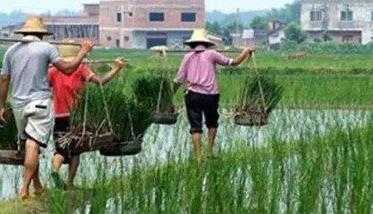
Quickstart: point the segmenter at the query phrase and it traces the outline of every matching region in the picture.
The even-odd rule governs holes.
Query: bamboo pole
[[[68,45],[77,46],[81,46],[81,44],[79,43],[65,42],[49,40],[41,40],[47,42],[51,44],[58,45]],[[31,42],[34,40],[24,40],[20,39],[4,38],[0,38],[0,42],[14,43],[19,42],[25,43],[29,42]]]
[[[226,53],[239,53],[243,51],[240,49],[230,49],[226,50],[222,49],[223,50],[218,49],[217,51],[219,52]],[[190,50],[167,50],[167,52],[174,53],[186,53],[192,51]]]

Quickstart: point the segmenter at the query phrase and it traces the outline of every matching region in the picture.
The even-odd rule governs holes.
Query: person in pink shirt
[[[200,163],[202,159],[201,150],[202,121],[204,115],[208,132],[208,137],[207,156],[212,159],[213,155],[213,148],[217,134],[219,114],[218,111],[220,95],[216,69],[217,65],[226,66],[238,66],[255,51],[253,48],[245,48],[235,59],[231,59],[216,51],[210,48],[216,45],[208,39],[206,30],[202,29],[198,29],[194,31],[191,39],[185,42],[185,44],[191,47],[192,51],[185,55],[175,79],[175,93],[182,84],[186,83],[186,94],[185,99],[188,119],[191,126],[192,141],[196,160]]]
[[[97,84],[106,84],[116,75],[121,71],[124,66],[124,60],[118,57],[112,65],[112,70],[102,77],[97,76],[90,68],[83,64],[80,64],[78,68],[70,75],[66,75],[60,72],[58,68],[54,67],[50,68],[48,72],[48,78],[53,90],[54,117],[55,117],[54,135],[55,140],[59,138],[59,133],[65,133],[70,131],[70,114],[77,106],[84,91],[85,85],[89,82]],[[60,145],[56,141],[55,148],[55,152],[52,163],[53,167],[52,178],[58,187],[65,187],[65,183],[60,179],[59,174],[60,169],[63,163],[69,164],[68,183],[69,186],[73,186],[74,180],[79,164],[79,155],[70,154],[68,146],[64,145]],[[60,52],[65,61],[68,61],[75,56],[78,49],[73,46],[63,45],[65,46],[60,46]]]

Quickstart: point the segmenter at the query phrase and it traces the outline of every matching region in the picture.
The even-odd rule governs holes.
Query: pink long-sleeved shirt
[[[229,66],[233,64],[233,60],[223,55],[215,50],[211,50],[207,49],[202,46],[199,46],[194,50],[185,55],[179,70],[175,79],[175,83],[181,84],[187,81],[187,90],[202,94],[210,95],[214,95],[219,94],[219,89],[217,76],[217,72],[216,65]]]

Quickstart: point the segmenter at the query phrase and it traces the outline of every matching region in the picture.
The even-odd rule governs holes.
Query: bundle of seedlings
[[[282,96],[283,88],[275,82],[275,80],[266,76],[255,74],[257,75],[249,76],[247,77],[241,90],[239,104],[235,118],[235,122],[237,125],[250,126],[262,126],[268,124],[268,121],[270,114],[275,108],[279,102]]]
[[[11,110],[9,110],[6,115],[5,118],[7,122],[5,123],[0,123],[0,164],[15,165],[22,165],[24,161],[24,154],[21,150],[23,148],[19,148],[17,142],[17,130],[15,120]]]
[[[172,82],[166,77],[148,76],[135,82],[134,87],[134,92],[138,98],[148,97],[152,99],[156,96],[157,98],[153,104],[148,101],[145,102],[148,107],[153,106],[155,110],[153,116],[153,122],[156,124],[168,125],[172,125],[177,122],[178,114],[175,109],[173,102],[173,97],[174,95]]]
[[[174,94],[172,82],[168,79],[169,69],[168,67],[169,63],[167,52],[169,51],[168,47],[164,46],[157,46],[150,49],[155,53],[152,57],[158,59],[159,63],[157,67],[156,72],[160,78],[153,78],[153,82],[154,86],[158,85],[158,98],[157,103],[156,110],[153,117],[155,124],[168,125],[174,125],[177,121],[178,115],[175,111],[175,108],[173,104],[173,98]]]
[[[151,117],[153,112],[148,103],[155,103],[157,98],[156,94],[149,94],[142,97],[137,97],[135,92],[133,96],[125,96],[123,89],[125,84],[123,80],[118,79],[103,89],[106,103],[99,101],[102,94],[100,87],[89,86],[89,94],[85,97],[80,106],[73,114],[72,126],[78,129],[82,125],[81,121],[86,121],[86,124],[89,124],[90,129],[102,132],[113,132],[113,141],[104,145],[99,149],[101,154],[107,156],[114,156],[133,155],[141,152],[142,137],[146,130],[152,123]],[[89,106],[87,111],[85,111],[86,106]],[[87,112],[85,117],[85,112]]]

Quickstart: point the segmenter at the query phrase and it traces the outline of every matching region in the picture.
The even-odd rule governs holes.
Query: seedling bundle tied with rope
[[[235,122],[237,125],[250,126],[262,126],[268,124],[268,121],[270,114],[275,108],[279,102],[282,96],[283,89],[273,79],[263,75],[259,74],[254,53],[252,56],[254,75],[250,75],[249,72],[242,86],[239,98],[239,104],[235,118]],[[248,71],[251,70],[248,65]]]
[[[168,69],[167,52],[167,47],[156,47],[151,49],[159,53],[158,57],[161,63],[162,67],[162,74],[161,72],[159,91],[156,110],[153,117],[154,123],[158,124],[167,125],[172,125],[176,123],[179,114],[175,112],[175,108],[173,102],[174,92],[173,87],[171,83],[168,78]]]
[[[0,164],[13,165],[23,165],[24,161],[24,152],[20,151],[22,150],[20,143],[21,142],[17,142],[17,130],[15,120],[13,115],[9,107],[9,111],[7,111],[5,118],[7,122],[5,123],[0,123]]]
[[[73,112],[72,119],[72,124],[73,130],[69,137],[67,134],[69,139],[73,138],[78,139],[77,143],[71,144],[72,141],[69,142],[69,147],[73,153],[79,153],[87,151],[100,150],[100,153],[105,156],[115,156],[132,155],[141,152],[141,139],[139,139],[134,132],[133,123],[130,110],[127,104],[127,100],[122,92],[122,87],[118,85],[115,87],[111,86],[105,90],[101,83],[99,87],[87,84],[85,95],[79,108]],[[123,124],[130,133],[121,133],[120,131]],[[87,133],[90,137],[89,140],[82,140]],[[96,64],[92,64],[92,68],[94,68]]]

